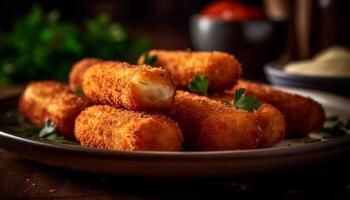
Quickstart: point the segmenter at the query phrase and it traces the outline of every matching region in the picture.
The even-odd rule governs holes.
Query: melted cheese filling
[[[147,81],[139,80],[139,78],[135,77],[134,76],[133,81],[134,83],[137,87],[143,98],[144,99],[151,101],[159,101],[164,102],[162,101],[167,101],[173,97],[175,91],[174,90],[172,86],[167,85],[150,81]]]

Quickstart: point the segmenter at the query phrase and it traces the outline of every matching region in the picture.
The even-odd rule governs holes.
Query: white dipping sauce
[[[294,62],[290,62],[285,68],[284,70],[290,73],[306,75],[315,76],[319,76],[342,77],[350,77],[350,50],[344,47],[337,46],[333,46],[324,50],[312,58],[313,59]]]

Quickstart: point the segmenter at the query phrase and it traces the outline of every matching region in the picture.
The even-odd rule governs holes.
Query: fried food
[[[252,113],[250,113],[244,110],[237,110],[231,107],[224,106],[219,102],[210,99],[206,97],[182,91],[177,91],[174,102],[169,111],[169,116],[173,119],[178,122],[183,132],[184,140],[186,147],[193,150],[225,150],[248,149],[253,149],[257,147],[262,136],[258,125]]]
[[[62,84],[58,82],[54,81],[41,81],[39,82],[34,82],[29,84],[21,96],[19,103],[19,109],[22,114],[32,122],[35,126],[39,127],[43,127],[45,120],[49,120],[54,123],[57,131],[67,138],[74,138],[74,120],[79,114],[88,104],[87,100],[73,93],[69,88]]]
[[[253,112],[253,114],[260,128],[262,133],[262,137],[259,143],[258,147],[263,148],[270,147],[280,142],[284,138],[286,131],[286,123],[283,115],[278,109],[271,105],[266,103],[262,103],[261,107]],[[227,100],[232,104],[234,99],[232,94],[224,93],[220,93],[218,94],[214,94],[210,96],[210,98],[218,101]]]
[[[241,65],[236,58],[232,55],[225,53],[216,51],[210,52],[199,52],[177,51],[151,50],[149,53],[150,56],[156,56],[159,65],[163,66],[167,70],[171,73],[175,86],[179,89],[185,89],[189,86],[189,82],[193,79],[196,73],[198,73],[204,76],[207,76],[209,80],[209,86],[208,88],[209,92],[219,92],[225,89],[232,87],[237,81],[241,75]],[[138,62],[143,63],[144,58],[141,56]]]
[[[160,114],[146,114],[105,105],[100,105],[87,108],[77,117],[75,124],[75,136],[82,146],[116,150],[137,151],[180,151],[182,147],[182,134],[176,122]]]
[[[82,87],[85,94],[90,100],[97,104],[106,104],[118,107],[123,107],[129,110],[142,111],[164,111],[168,109],[173,100],[175,89],[169,74],[165,70],[144,65],[136,66],[126,63],[107,61],[95,64],[86,71],[83,78]]]
[[[258,145],[261,149],[262,148],[270,147],[280,142],[281,142],[285,135],[286,131],[286,123],[284,117],[284,115],[277,109],[271,105],[269,104],[263,103],[261,107],[253,113],[255,118],[256,119],[258,124],[261,129],[262,134],[262,138]]]
[[[267,85],[254,83],[248,81],[240,80],[238,84],[231,90],[225,92],[231,94],[236,88],[246,88],[247,95],[250,95],[255,97],[259,100],[270,104],[275,107],[284,114],[286,122],[286,132],[287,136],[305,136],[309,133],[318,129],[322,127],[325,121],[325,113],[323,107],[317,102],[309,98],[294,94],[289,93],[275,89]]]
[[[85,58],[80,60],[73,65],[71,70],[69,74],[69,87],[70,87],[72,91],[74,91],[78,88],[82,88],[81,87],[82,78],[88,68],[95,64],[103,61],[103,60],[96,58]]]

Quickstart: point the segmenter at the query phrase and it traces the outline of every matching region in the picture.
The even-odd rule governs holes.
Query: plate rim
[[[93,155],[114,158],[116,157],[121,158],[156,158],[179,159],[201,159],[205,158],[205,160],[220,159],[254,158],[259,157],[284,156],[300,154],[304,154],[308,152],[315,152],[335,148],[350,143],[350,135],[342,136],[325,141],[310,143],[306,143],[302,145],[295,145],[260,149],[240,150],[212,151],[184,151],[178,152],[156,151],[123,151],[103,149],[84,147],[76,145],[68,145],[51,142],[44,142],[14,135],[0,131],[0,145],[4,142],[33,147],[37,149],[44,149],[51,152],[54,151],[64,153],[73,153],[83,155]],[[5,145],[1,145],[2,149]],[[3,149],[11,149],[6,147]]]

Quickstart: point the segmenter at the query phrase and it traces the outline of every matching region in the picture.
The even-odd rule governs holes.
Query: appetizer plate
[[[79,171],[98,173],[121,176],[148,177],[160,177],[164,178],[175,177],[179,178],[184,177],[207,177],[240,176],[282,171],[298,168],[313,164],[317,164],[343,154],[350,150],[350,135],[346,135],[325,140],[313,140],[310,143],[310,138],[286,139],[279,144],[271,148],[251,150],[221,151],[191,152],[134,152],[114,151],[99,149],[81,147],[77,144],[63,144],[31,139],[20,137],[5,131],[0,131],[0,147],[21,157],[46,164]],[[324,106],[328,116],[336,115],[343,119],[350,118],[350,100],[327,93],[309,90],[282,88],[285,90],[314,98]],[[0,100],[1,105],[15,108],[16,104],[13,97]],[[5,130],[1,126],[0,130]]]

